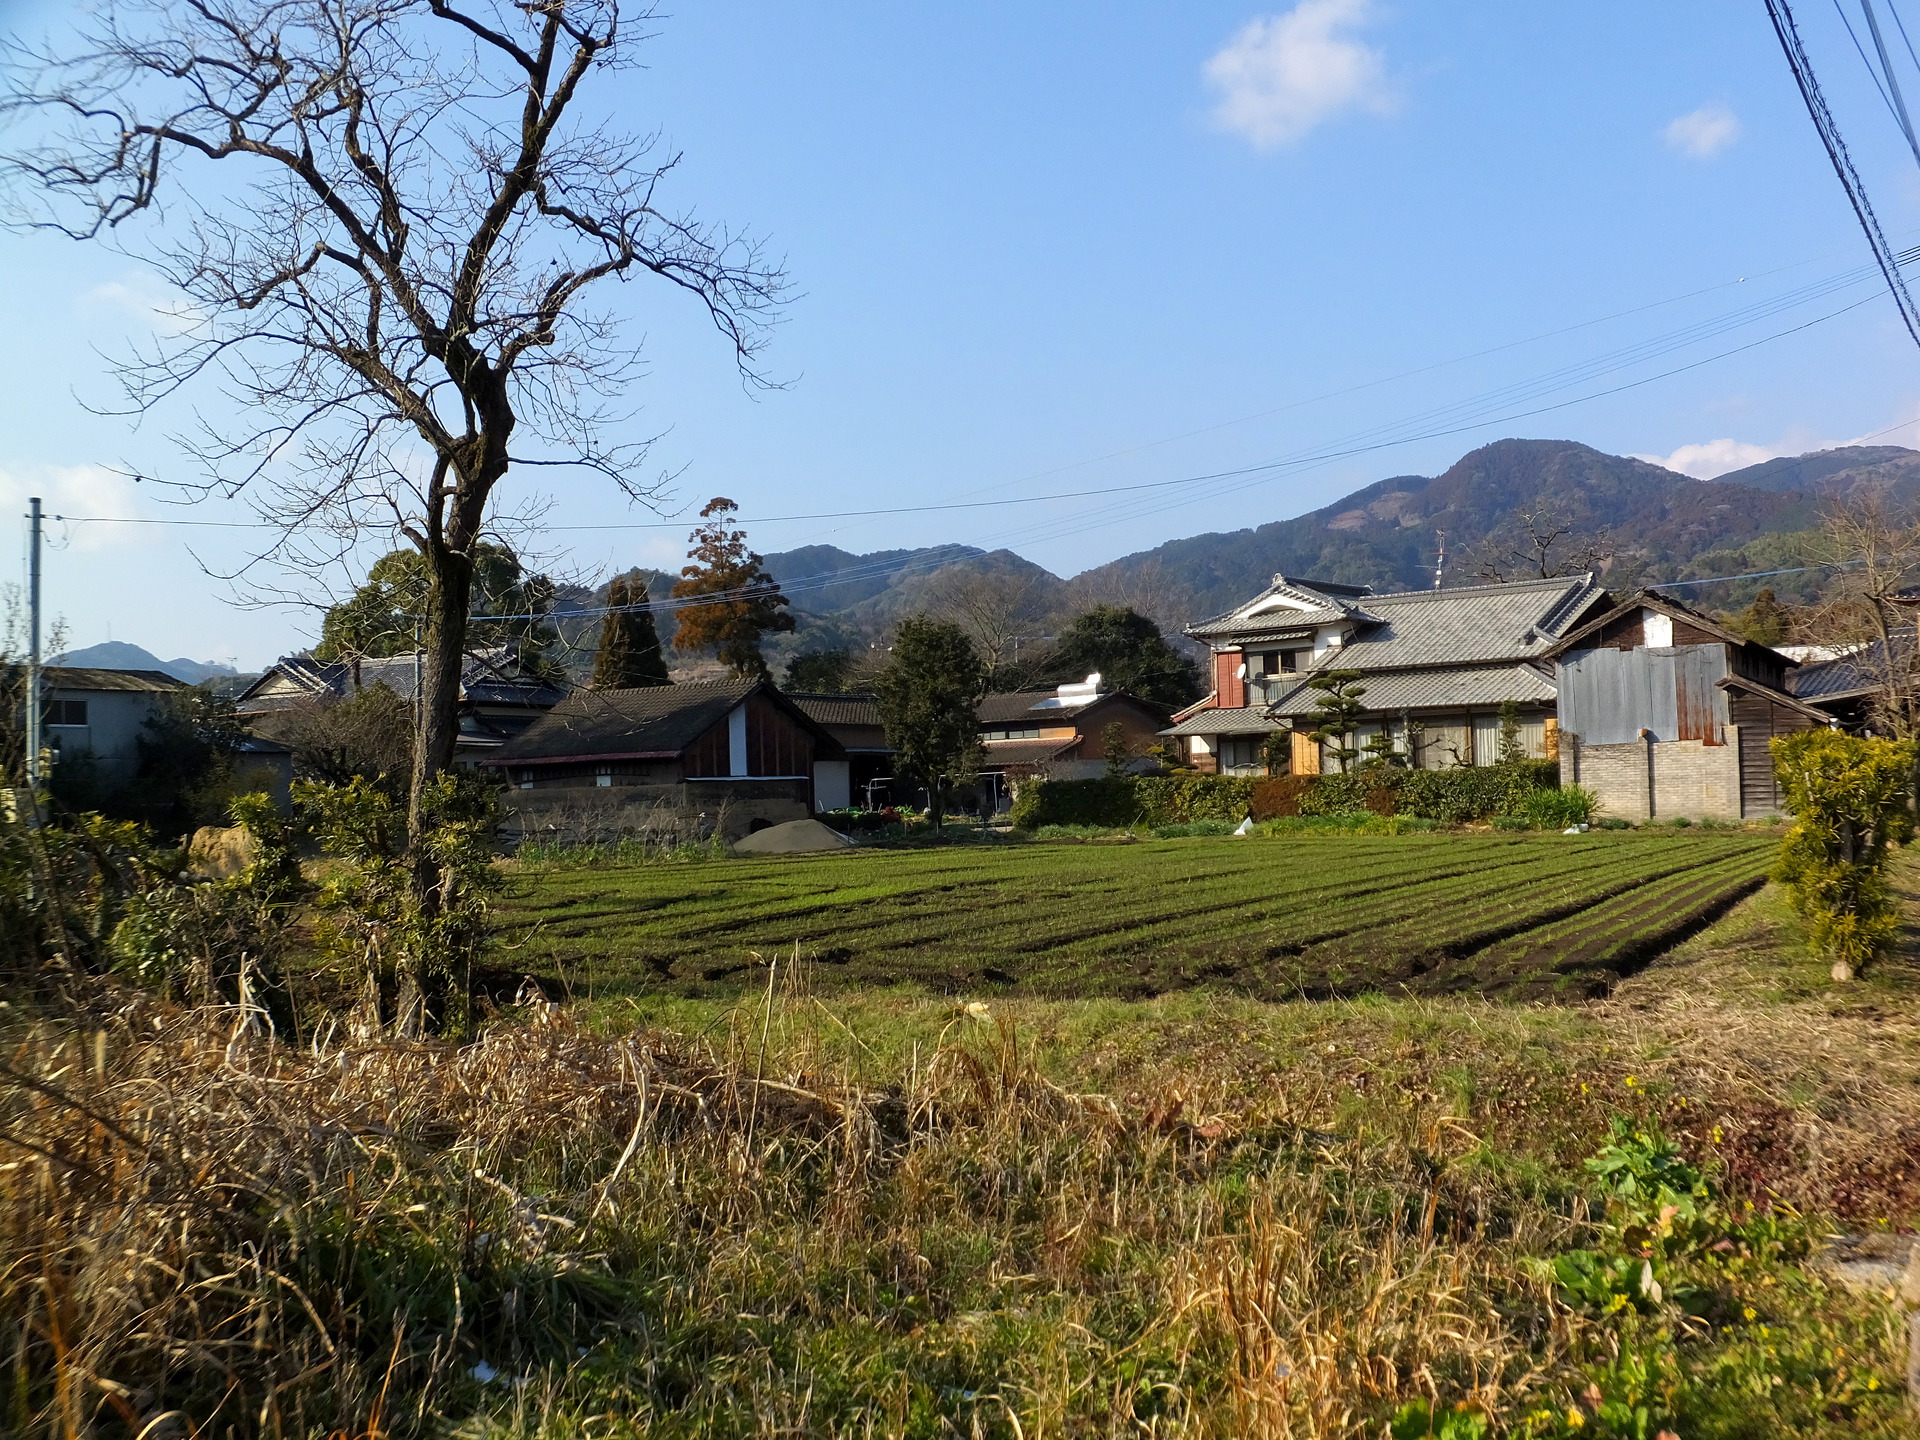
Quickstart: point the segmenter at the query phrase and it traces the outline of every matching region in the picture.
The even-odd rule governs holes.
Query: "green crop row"
[[[1055,992],[1109,993],[1211,978],[1264,993],[1288,989],[1387,982],[1431,961],[1545,934],[1703,868],[1722,866],[1746,876],[1765,868],[1768,848],[1745,834],[1688,836],[1293,836],[1244,840],[1168,840],[1121,846],[1037,846],[992,850],[869,851],[826,856],[525,873],[506,908],[523,937],[517,953],[603,986],[697,983],[742,971],[761,959],[794,954],[822,960],[849,983],[911,978],[948,988],[987,979]]]

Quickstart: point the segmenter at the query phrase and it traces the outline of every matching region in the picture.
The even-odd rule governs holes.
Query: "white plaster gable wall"
[[[742,777],[748,774],[747,716],[745,704],[741,703],[728,713],[729,755],[730,761],[729,770],[731,776]]]
[[[1641,611],[1645,645],[1649,647],[1668,648],[1674,645],[1672,617],[1648,608]]]
[[[1320,627],[1316,634],[1314,643],[1313,658],[1316,665],[1322,661],[1331,653],[1337,652],[1343,646],[1346,634],[1345,628],[1341,626]]]

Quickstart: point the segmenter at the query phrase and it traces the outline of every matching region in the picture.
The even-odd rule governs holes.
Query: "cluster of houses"
[[[1603,813],[1636,819],[1767,816],[1780,806],[1766,743],[1778,733],[1855,722],[1872,681],[1855,660],[1803,661],[1751,641],[1659,589],[1616,597],[1591,573],[1574,576],[1395,593],[1282,575],[1234,610],[1186,627],[1209,651],[1211,692],[1177,714],[1090,677],[1052,690],[988,695],[979,703],[981,804],[1000,810],[1027,777],[1086,778],[1104,773],[1116,733],[1135,770],[1168,760],[1219,775],[1314,774],[1350,763],[1357,749],[1426,770],[1493,763],[1517,739],[1529,757],[1558,760],[1563,781],[1596,790]],[[736,835],[817,812],[905,800],[876,703],[867,696],[788,693],[765,681],[729,681],[607,691],[562,689],[520,671],[508,650],[474,655],[462,679],[459,760],[503,775],[511,825],[524,833],[677,828]],[[158,697],[183,686],[157,671],[47,670],[49,732],[57,748],[91,750],[105,769],[130,765],[140,724]],[[405,699],[418,692],[412,658],[328,664],[293,656],[252,681],[234,697],[241,713],[262,717],[381,683]],[[1355,730],[1334,742],[1318,740],[1327,671],[1354,672]],[[292,758],[264,740],[252,759],[282,786]]]

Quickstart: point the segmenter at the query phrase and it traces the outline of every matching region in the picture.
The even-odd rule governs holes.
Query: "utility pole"
[[[1436,535],[1438,543],[1437,560],[1434,575],[1434,590],[1442,589],[1446,559],[1445,541],[1447,536],[1444,531],[1436,530]]]
[[[42,614],[41,585],[42,505],[40,497],[30,497],[28,565],[29,655],[26,694],[26,777],[29,790],[37,792],[44,779],[42,771],[42,658],[41,654]]]

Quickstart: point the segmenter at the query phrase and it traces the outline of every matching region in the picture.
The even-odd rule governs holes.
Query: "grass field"
[[[574,993],[614,994],[663,989],[683,994],[733,990],[772,958],[798,956],[815,968],[815,985],[913,983],[938,991],[1137,998],[1208,984],[1263,998],[1323,998],[1378,989],[1574,996],[1604,993],[1617,977],[1709,920],[1762,881],[1776,846],[1771,837],[1734,833],[1172,839],[1113,845],[1026,845],[719,860],[696,864],[524,869],[511,884],[506,916],[517,936],[516,967],[561,978]]]
[[[1314,944],[1376,947],[1498,935],[1453,958],[1524,974],[1682,922],[1766,861],[1743,836],[1420,838],[964,849],[514,874],[518,917],[565,917],[523,932],[501,961],[537,969],[554,946],[606,983],[573,1005],[506,1008],[466,1045],[368,1037],[283,1045],[214,1010],[181,1010],[104,986],[73,1016],[0,1007],[11,1087],[1,1085],[0,1432],[18,1436],[331,1435],[401,1440],[1111,1439],[1116,1440],[1655,1440],[1892,1440],[1915,1433],[1904,1390],[1908,1326],[1887,1285],[1847,1283],[1826,1262],[1836,1232],[1864,1245],[1920,1224],[1920,931],[1848,985],[1834,985],[1778,889],[1766,887],[1594,999],[1513,1005],[1472,993],[1265,1000],[1204,984],[1145,998],[837,984],[865,961],[700,973],[825,934],[906,976],[976,975],[970,955],[1034,957],[1079,918],[1073,974],[1102,979],[1100,935],[1124,935],[1130,899],[1157,896],[1170,934],[1188,897],[1270,895],[1259,922],[1376,897],[1394,918]],[[1920,916],[1920,857],[1901,854],[1891,876],[1908,918]],[[981,904],[992,873],[1035,918],[1026,930]],[[660,982],[634,955],[684,951],[695,980]],[[739,923],[754,894],[770,898],[764,928]],[[1076,910],[1051,896],[1076,879],[1091,899]]]

